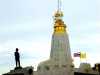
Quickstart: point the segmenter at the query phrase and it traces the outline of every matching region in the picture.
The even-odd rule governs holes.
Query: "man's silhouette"
[[[13,54],[15,55],[16,67],[20,67],[20,56],[18,50],[20,49],[16,48],[16,52]]]

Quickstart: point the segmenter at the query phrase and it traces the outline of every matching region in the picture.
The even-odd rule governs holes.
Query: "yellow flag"
[[[86,59],[86,53],[84,53],[80,52],[80,58],[82,59]]]

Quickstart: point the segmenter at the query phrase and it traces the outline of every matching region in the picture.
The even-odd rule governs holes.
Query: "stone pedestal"
[[[22,69],[22,67],[15,67],[14,71],[15,70]]]
[[[15,67],[14,70],[9,70],[11,71],[2,75],[33,75],[33,67],[24,67],[26,68],[19,67]]]

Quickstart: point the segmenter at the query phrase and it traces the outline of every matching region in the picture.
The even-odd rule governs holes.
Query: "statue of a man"
[[[16,64],[16,67],[20,67],[20,55],[18,51],[20,49],[16,48],[16,52],[14,52]]]

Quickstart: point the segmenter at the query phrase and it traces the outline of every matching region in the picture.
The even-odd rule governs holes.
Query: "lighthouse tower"
[[[64,22],[62,18],[63,18],[63,12],[61,10],[61,0],[58,0],[58,8],[55,14],[54,15],[54,27],[53,27],[54,29],[52,37],[51,46],[51,51],[49,60],[42,62],[38,65],[38,70],[37,68],[38,74],[39,75],[50,75],[48,74],[53,75],[72,75],[73,67],[71,55],[71,53],[69,41],[68,35],[67,30],[68,32],[66,24],[64,24]]]

